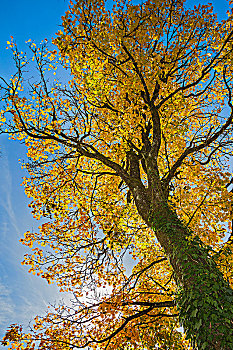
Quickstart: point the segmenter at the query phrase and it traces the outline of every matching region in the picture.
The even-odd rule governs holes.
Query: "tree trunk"
[[[178,286],[177,303],[180,314],[180,321],[184,328],[188,338],[191,339],[193,347],[197,346],[200,350],[204,349],[211,350],[233,350],[233,291],[219,270],[211,253],[202,243],[199,237],[193,235],[178,218],[175,212],[170,209],[167,204],[161,204],[151,211],[150,215],[147,220],[147,224],[155,231],[159,242],[164,249],[174,270],[176,282]]]
[[[156,162],[152,158],[147,160],[148,176],[148,188],[145,188],[140,179],[140,175],[138,174],[135,181],[131,181],[132,192],[138,212],[150,228],[154,230],[157,238],[164,250],[173,268],[178,289],[177,294],[177,304],[179,311],[181,324],[183,325],[188,339],[190,339],[194,348],[198,347],[199,350],[233,350],[233,291],[218,268],[210,249],[204,246],[199,237],[194,235],[178,217],[174,211],[169,206],[166,199],[167,197],[158,173]]]

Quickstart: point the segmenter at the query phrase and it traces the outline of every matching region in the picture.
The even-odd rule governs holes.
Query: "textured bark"
[[[203,246],[198,238],[191,238],[191,234],[182,224],[174,213],[166,207],[164,209],[153,211],[152,219],[149,223],[151,228],[155,230],[157,235],[158,240],[164,249],[174,270],[176,281],[181,293],[180,302],[178,300],[178,306],[180,309],[181,319],[187,333],[191,335],[193,345],[197,344],[199,349],[221,349],[228,350],[233,349],[233,312],[232,308],[233,302],[233,292],[228,283],[225,281],[214,260]],[[196,328],[197,334],[193,334]]]
[[[174,211],[167,204],[162,193],[146,198],[146,191],[142,192],[136,187],[133,195],[139,212],[149,227],[155,231],[157,239],[165,251],[173,268],[178,290],[177,305],[180,312],[180,320],[183,325],[188,337],[190,338],[194,347],[199,349],[228,350],[233,349],[233,291],[219,270],[213,257],[197,236],[195,237],[179,219]],[[156,192],[161,187],[158,181]]]

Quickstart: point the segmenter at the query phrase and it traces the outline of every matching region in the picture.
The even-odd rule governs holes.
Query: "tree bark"
[[[161,202],[152,208],[150,214],[146,220],[147,224],[156,232],[157,239],[165,251],[174,270],[176,282],[178,287],[177,298],[177,304],[180,315],[180,321],[184,328],[188,338],[191,339],[192,345],[198,349],[229,350],[233,350],[233,291],[219,270],[213,256],[210,252],[202,243],[199,237],[193,235],[178,218],[175,212],[170,209],[166,202]]]
[[[153,160],[146,165],[149,172],[150,185],[147,189],[142,184],[132,188],[134,199],[138,212],[150,228],[154,230],[158,241],[164,250],[174,270],[174,274],[177,285],[177,294],[176,303],[179,309],[180,321],[184,328],[188,339],[190,339],[194,348],[198,347],[201,350],[233,350],[233,291],[216,264],[213,252],[201,242],[200,238],[193,233],[189,229],[178,217],[175,211],[169,206],[165,190],[158,174],[156,162]]]

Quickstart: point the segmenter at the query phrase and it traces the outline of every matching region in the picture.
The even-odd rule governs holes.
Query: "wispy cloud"
[[[1,162],[0,184],[0,193],[1,191],[0,205],[5,211],[11,224],[14,228],[17,233],[20,231],[17,222],[16,216],[13,208],[12,199],[12,178],[10,170],[8,158],[4,148],[0,151],[2,151],[2,155],[0,160]],[[6,235],[7,227],[6,222],[4,222],[5,227],[4,225],[5,230],[3,230],[2,234]]]
[[[2,327],[6,326],[6,324],[10,317],[11,319],[14,314],[14,303],[11,297],[11,290],[7,287],[0,281],[0,326]]]
[[[60,298],[59,294],[55,286],[50,286],[39,278],[28,273],[26,268],[20,264],[27,249],[19,243],[19,239],[25,231],[27,231],[34,224],[28,209],[26,196],[23,193],[23,189],[18,186],[21,182],[22,172],[16,163],[18,158],[22,158],[22,148],[18,147],[19,145],[10,143],[7,139],[3,143],[1,138],[0,175],[0,338],[3,336],[6,329],[11,323],[18,323],[27,326],[30,321],[37,315],[44,314],[49,303],[53,303]]]

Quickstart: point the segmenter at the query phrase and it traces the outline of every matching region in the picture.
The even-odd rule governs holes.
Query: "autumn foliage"
[[[233,138],[232,75],[233,45],[232,12],[229,4],[228,19],[219,22],[210,5],[200,5],[192,9],[186,9],[182,0],[150,0],[136,5],[128,1],[114,2],[112,9],[100,0],[76,0],[63,18],[63,27],[54,39],[55,49],[44,41],[40,46],[30,41],[28,58],[17,47],[13,39],[9,44],[17,68],[9,83],[1,78],[1,92],[6,105],[1,112],[2,133],[9,133],[11,138],[23,141],[27,147],[28,163],[23,165],[30,174],[24,180],[25,192],[32,200],[31,205],[33,217],[44,220],[37,232],[26,232],[21,242],[31,248],[32,253],[25,256],[23,264],[29,265],[29,271],[57,284],[61,290],[72,294],[72,300],[49,309],[45,317],[36,317],[30,332],[15,324],[9,328],[2,342],[14,349],[76,349],[88,347],[92,349],[194,349],[197,343],[199,349],[233,349],[232,322],[233,309],[226,306],[232,302],[232,275],[233,257],[231,235],[231,175],[228,167]],[[125,263],[134,260],[132,272],[126,273]],[[179,330],[179,315],[188,337]],[[34,81],[28,78],[28,69],[33,69]],[[187,273],[191,267],[195,270],[192,276]],[[204,310],[212,310],[210,315]]]

